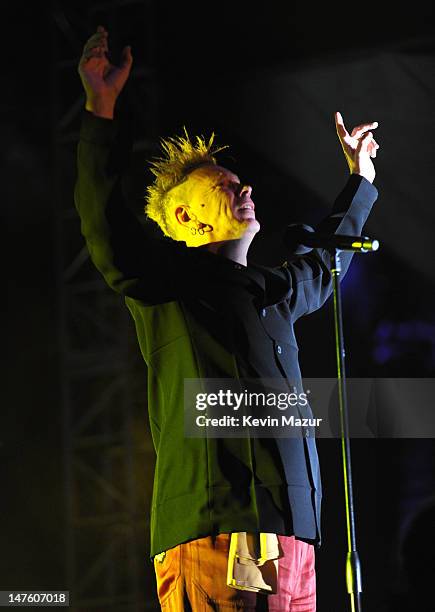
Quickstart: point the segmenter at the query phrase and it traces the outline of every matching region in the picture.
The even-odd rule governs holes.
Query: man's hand
[[[373,137],[372,130],[378,127],[378,122],[359,125],[352,130],[351,134],[349,134],[344,124],[343,118],[339,112],[335,112],[335,118],[336,130],[346,158],[351,174],[358,174],[364,177],[372,183],[375,177],[375,169],[371,158],[375,158],[377,150],[379,146]]]
[[[86,109],[96,115],[104,118],[113,119],[114,109],[117,98],[129,76],[133,61],[130,45],[124,48],[122,54],[122,61],[118,67],[110,63],[107,57],[108,47],[108,33],[103,26],[98,26],[96,33],[91,36],[86,43],[78,67],[78,71],[86,93]]]

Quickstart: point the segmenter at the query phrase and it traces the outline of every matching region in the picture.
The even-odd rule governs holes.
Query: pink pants
[[[240,610],[286,612],[316,612],[316,582],[314,562],[314,547],[291,536],[278,536],[280,545],[284,554],[279,560],[278,580],[278,594],[268,595],[234,589],[226,585],[227,564],[230,539],[230,534],[225,533],[189,541],[168,550],[163,560],[154,559],[158,596],[162,610],[169,612],[189,611],[202,612]]]

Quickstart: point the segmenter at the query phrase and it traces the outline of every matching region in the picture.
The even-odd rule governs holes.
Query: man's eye
[[[222,182],[214,186],[214,189],[218,188],[230,190],[236,193],[238,193],[239,192],[241,188],[241,184],[236,182]]]

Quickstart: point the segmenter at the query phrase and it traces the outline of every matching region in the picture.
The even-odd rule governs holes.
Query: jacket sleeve
[[[291,259],[281,268],[286,275],[290,288],[288,300],[293,321],[320,308],[331,294],[333,289],[330,256],[329,251],[322,249],[313,249],[309,254]],[[331,215],[322,221],[316,228],[319,232],[352,235],[360,235],[372,207],[378,196],[377,189],[362,176],[354,174],[350,176],[344,188],[335,201]],[[340,275],[341,280],[346,273],[354,253],[343,251],[340,256],[342,270]]]
[[[129,162],[131,146],[122,133],[118,121],[99,118],[85,111],[81,127],[77,159],[77,179],[75,189],[75,204],[81,220],[81,229],[93,262],[111,288],[123,295],[152,303],[172,300],[177,292],[177,269],[187,248],[184,244],[168,239],[151,238],[136,217],[125,204],[123,192],[123,178]]]

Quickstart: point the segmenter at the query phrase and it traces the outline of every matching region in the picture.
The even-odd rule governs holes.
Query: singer
[[[148,411],[157,458],[151,512],[151,558],[154,563],[159,601],[164,610],[263,610],[313,612],[316,606],[314,548],[320,545],[321,482],[315,441],[311,436],[292,439],[258,438],[184,438],[183,407],[183,386],[185,378],[264,378],[299,379],[298,349],[293,327],[295,320],[321,307],[332,292],[329,253],[319,248],[274,269],[247,262],[252,239],[260,231],[251,186],[240,182],[238,175],[217,163],[213,138],[191,140],[187,134],[162,140],[162,157],[152,163],[155,182],[148,187],[145,213],[161,227],[162,239],[151,238],[123,202],[122,182],[129,156],[122,122],[115,112],[115,103],[129,76],[133,61],[130,47],[125,47],[120,65],[114,66],[108,59],[108,33],[101,25],[85,44],[78,70],[87,96],[80,137],[75,202],[91,258],[111,288],[122,295],[136,325],[138,341],[148,369]],[[373,160],[379,147],[372,134],[378,123],[365,123],[348,132],[339,112],[335,114],[335,127],[351,174],[319,230],[324,233],[359,235],[377,197]],[[243,582],[234,569],[240,555],[245,558]],[[348,267],[353,253],[342,253],[343,275]]]

